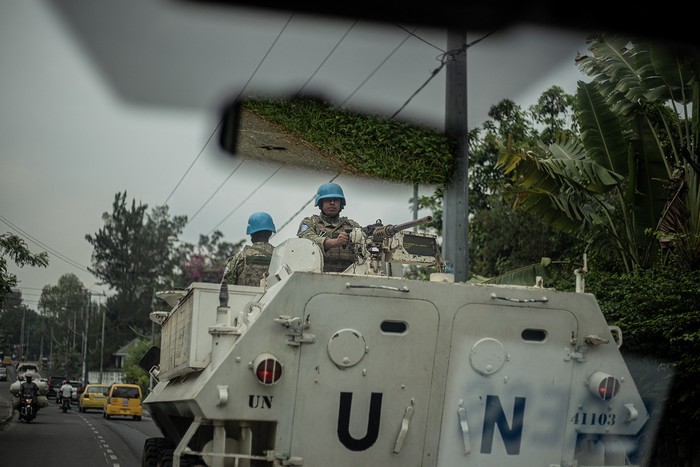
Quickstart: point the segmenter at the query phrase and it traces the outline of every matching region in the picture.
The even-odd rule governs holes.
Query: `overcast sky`
[[[306,172],[245,162],[241,165],[222,154],[213,135],[222,101],[242,91],[297,90],[317,91],[354,110],[365,106],[391,116],[432,76],[446,47],[446,31],[406,25],[382,25],[348,19],[320,21],[307,16],[218,7],[196,8],[189,4],[153,0],[93,1],[0,0],[0,232],[14,232],[25,238],[32,252],[49,251],[49,268],[18,268],[10,261],[9,271],[17,275],[25,302],[35,310],[42,287],[56,284],[61,275],[74,272],[93,293],[112,293],[87,271],[93,250],[84,238],[102,227],[101,213],[111,213],[115,193],[126,191],[129,198],[153,207],[167,202],[171,215],[186,215],[191,219],[181,238],[190,243],[218,228],[232,243],[244,238],[247,216],[256,209],[270,211],[278,228],[273,245],[295,235],[301,217],[318,212],[309,202],[319,184],[329,180],[331,174]],[[554,83],[573,93],[582,76],[573,63],[577,52],[585,52],[585,34],[522,27],[494,33],[467,51],[469,127],[480,125],[491,106],[507,97],[526,107]],[[387,225],[411,220],[410,201],[412,186],[339,176],[347,199],[345,214],[364,225],[381,218]],[[444,68],[407,105],[399,117],[439,128],[444,120],[445,78]],[[483,36],[487,31],[468,32],[468,42]]]

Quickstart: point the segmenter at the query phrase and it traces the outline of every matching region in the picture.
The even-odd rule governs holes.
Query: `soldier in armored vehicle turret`
[[[269,243],[269,239],[276,230],[272,217],[267,212],[255,212],[249,216],[246,234],[251,236],[252,245],[247,245],[227,262],[222,279],[222,283],[237,285],[259,286],[261,280],[268,271],[274,247]]]
[[[336,183],[324,183],[318,188],[315,200],[315,204],[321,211],[320,215],[315,215],[304,218],[300,224],[297,236],[301,238],[307,238],[318,244],[324,252],[324,272],[343,272],[355,260],[353,251],[347,247],[350,237],[348,231],[361,227],[357,222],[346,217],[340,217],[340,212],[344,209],[346,202],[342,188]]]

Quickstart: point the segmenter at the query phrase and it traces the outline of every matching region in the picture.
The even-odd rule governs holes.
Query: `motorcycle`
[[[36,417],[37,407],[37,400],[36,396],[28,395],[23,395],[20,397],[19,412],[19,420],[25,420],[28,424]]]
[[[61,409],[63,413],[67,413],[67,411],[71,409],[71,404],[70,397],[62,397],[61,402]]]

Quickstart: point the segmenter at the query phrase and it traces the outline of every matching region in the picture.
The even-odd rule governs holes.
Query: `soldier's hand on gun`
[[[350,237],[348,232],[344,231],[343,231],[338,234],[337,240],[339,241],[338,245],[345,247],[349,242]]]
[[[336,247],[343,247],[349,243],[349,234],[343,231],[338,234],[337,238],[326,238],[324,245],[326,249]]]

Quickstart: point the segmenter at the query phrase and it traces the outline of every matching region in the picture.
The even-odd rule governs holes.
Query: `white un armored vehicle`
[[[194,283],[186,290],[160,293],[173,309],[150,315],[163,328],[159,356],[148,367],[158,383],[143,403],[164,436],[145,441],[142,465],[360,467],[542,467],[623,466],[637,463],[637,436],[650,417],[620,352],[622,331],[607,324],[593,295],[583,293],[581,280],[576,294],[535,287],[453,283],[450,273],[436,272],[429,281],[402,279],[403,265],[442,265],[435,237],[406,230],[427,220],[422,219],[399,226],[376,224],[351,232],[357,262],[342,273],[323,273],[323,255],[310,240],[292,238],[276,247],[267,278],[257,287]]]

